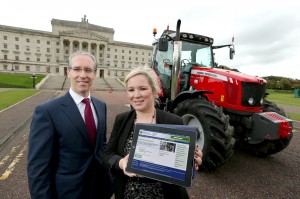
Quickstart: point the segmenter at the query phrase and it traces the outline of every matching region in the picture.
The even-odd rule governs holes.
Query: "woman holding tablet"
[[[128,160],[128,155],[130,151],[133,133],[135,124],[139,123],[168,124],[183,125],[183,121],[181,117],[155,108],[156,103],[158,103],[158,94],[160,90],[157,80],[156,74],[150,68],[144,67],[139,67],[132,70],[125,79],[125,83],[127,90],[127,97],[133,109],[127,112],[121,113],[116,116],[114,125],[107,147],[104,152],[104,163],[110,168],[115,179],[115,199],[132,198],[152,198],[157,199],[161,198],[165,199],[170,198],[189,198],[188,194],[185,188],[177,185],[166,183],[143,177],[139,177],[132,173],[125,172]],[[197,170],[202,161],[202,152],[197,145],[195,152],[195,169]]]

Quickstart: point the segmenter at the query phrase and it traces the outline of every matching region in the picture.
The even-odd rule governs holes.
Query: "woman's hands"
[[[128,161],[129,154],[127,155],[119,161],[119,166],[123,171],[124,174],[130,177],[136,177],[136,174],[127,172],[126,169],[126,168]]]
[[[124,174],[128,176],[129,177],[137,177],[137,175],[133,173],[130,173],[126,171],[126,167],[128,162],[128,159],[129,155],[127,155],[119,161],[119,165],[120,169],[122,169]],[[195,162],[194,166],[196,170],[198,170],[200,165],[202,164],[202,156],[203,156],[202,152],[197,144],[196,146],[194,158]]]
[[[196,146],[194,159],[195,161],[194,160],[195,165],[194,166],[196,170],[198,170],[200,165],[202,164],[202,157],[203,155],[201,150],[200,149],[198,143]]]

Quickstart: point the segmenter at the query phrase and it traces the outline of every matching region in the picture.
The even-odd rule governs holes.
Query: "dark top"
[[[64,96],[54,99],[36,107],[31,123],[29,139],[28,164],[28,181],[31,198],[44,199],[79,199],[110,198],[112,194],[112,184],[110,174],[102,164],[102,156],[103,150],[106,145],[106,104],[103,102],[92,97],[91,99],[98,117],[98,125],[96,135],[96,146],[93,145],[90,139],[87,128],[75,102],[68,91]]]
[[[124,148],[126,147],[126,143],[131,134],[134,121],[136,114],[134,110],[133,110],[119,114],[116,116],[114,125],[107,147],[104,151],[103,160],[107,167],[111,168],[112,174],[114,175],[115,179],[114,183],[115,187],[115,199],[123,199],[125,190],[126,184],[130,181],[128,176],[124,175],[123,170],[120,169],[119,164],[120,159],[124,157],[128,154]],[[157,186],[162,188],[162,194],[165,199],[184,198],[189,198],[188,194],[185,188],[180,186],[161,182],[145,178],[136,179],[132,177],[132,181],[139,181],[144,182],[157,183],[153,186]],[[173,124],[182,125],[183,123],[182,118],[176,115],[157,109],[156,112],[156,124]]]

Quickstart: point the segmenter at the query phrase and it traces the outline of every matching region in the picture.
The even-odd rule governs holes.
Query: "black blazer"
[[[114,184],[115,186],[115,199],[122,199],[123,197],[126,182],[128,178],[119,167],[119,163],[120,159],[126,156],[123,151],[125,144],[127,138],[131,131],[134,120],[136,114],[134,110],[133,110],[119,114],[116,116],[114,125],[107,147],[104,151],[104,155],[103,159],[106,166],[110,168],[115,178]],[[168,199],[169,198],[189,198],[188,194],[185,188],[175,185],[164,183],[162,183],[164,198]],[[182,126],[183,122],[182,118],[176,115],[157,109],[156,112],[156,124],[178,124]]]
[[[54,99],[36,107],[31,123],[29,139],[28,164],[28,178],[30,193],[32,198],[44,199],[67,198],[73,199],[80,198],[109,198],[112,194],[112,184],[110,174],[102,165],[102,156],[103,150],[106,145],[106,104],[103,102],[93,97],[91,99],[97,114],[98,122],[95,148],[91,143],[85,123],[71,95],[67,92],[64,96]]]

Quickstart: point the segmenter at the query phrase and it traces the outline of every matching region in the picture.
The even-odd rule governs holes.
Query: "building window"
[[[50,58],[47,58],[47,62],[50,62]]]
[[[30,61],[30,57],[26,57],[26,61]]]
[[[122,56],[122,60],[124,60],[124,56]]]
[[[40,44],[40,40],[37,40],[37,44]]]
[[[110,48],[108,48],[107,51],[110,51]]]
[[[37,47],[37,52],[40,52],[40,47]]]
[[[4,60],[7,60],[7,55],[5,54],[4,56]]]
[[[59,40],[58,42],[57,40],[56,45],[59,46],[60,44]]]
[[[50,53],[50,48],[47,48],[47,53]]]
[[[3,45],[4,50],[5,49],[7,49],[7,44],[5,42]]]
[[[50,41],[47,41],[47,45],[50,45]]]
[[[7,40],[7,36],[3,36],[3,39],[6,40]]]
[[[56,49],[56,53],[59,53],[60,50],[58,49]]]
[[[7,65],[3,65],[3,69],[6,70],[7,70],[8,66],[7,68]]]
[[[19,70],[19,65],[14,65],[14,70],[18,70],[17,71]]]
[[[15,60],[18,61],[19,61],[19,56],[15,56]]]
[[[29,43],[30,41],[29,37],[28,39],[27,37],[26,42]]]
[[[144,58],[142,58],[143,63],[144,62]]]
[[[30,51],[30,46],[26,46],[26,51]]]
[[[131,50],[129,50],[129,54],[131,54]]]
[[[100,46],[100,50],[103,50],[102,46],[101,48]]]
[[[122,68],[124,68],[124,64],[122,64]]]
[[[124,50],[122,50],[122,53],[124,53]]]
[[[100,52],[99,57],[102,57],[102,53],[101,54]]]
[[[115,59],[117,59],[117,55],[115,55]]]
[[[26,71],[30,71],[30,66],[26,66]]]
[[[56,63],[59,63],[59,58],[56,58]]]
[[[131,60],[131,57],[129,57],[129,60]]]
[[[40,61],[40,57],[37,57],[37,61],[39,62]]]
[[[136,51],[136,55],[138,55],[138,51]]]
[[[19,41],[19,38],[17,37],[15,37],[15,41]]]
[[[56,73],[59,73],[59,67],[56,67]]]
[[[115,52],[117,52],[117,49],[115,49]]]
[[[67,54],[69,54],[69,51],[67,50],[64,52]]]
[[[110,54],[107,54],[107,58],[110,58]]]
[[[15,49],[18,50],[19,50],[19,45],[15,45]]]
[[[135,60],[138,61],[138,57],[137,56]]]

